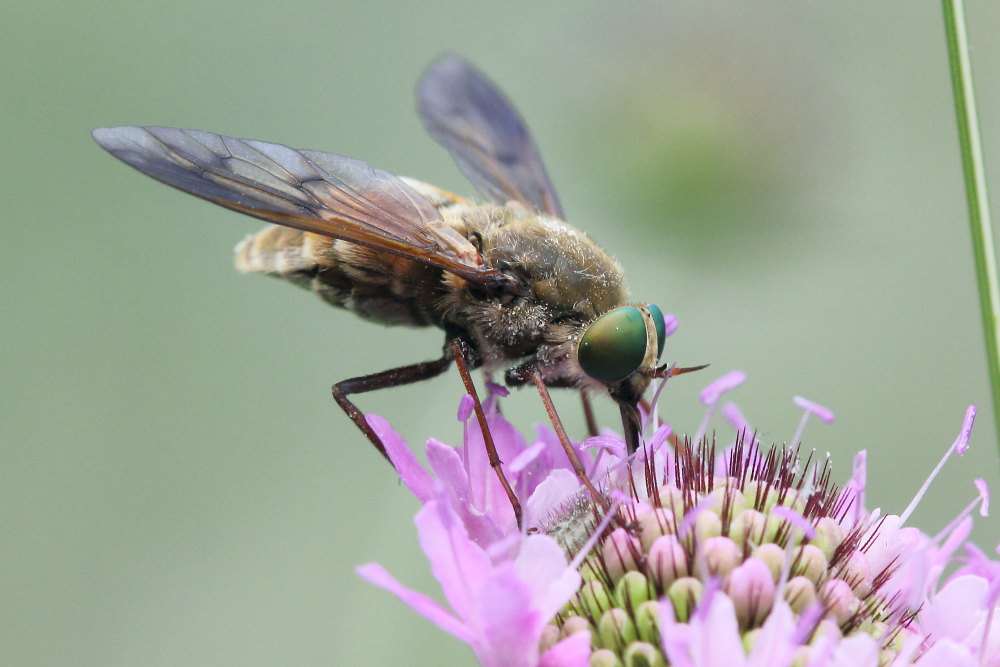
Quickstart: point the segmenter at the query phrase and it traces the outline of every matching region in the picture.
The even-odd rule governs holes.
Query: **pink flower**
[[[489,466],[481,432],[475,419],[470,419],[468,410],[460,409],[459,416],[465,424],[465,441],[461,447],[450,447],[431,437],[426,444],[426,456],[430,470],[423,468],[405,442],[381,416],[369,414],[367,420],[386,446],[387,453],[405,485],[423,503],[436,497],[434,484],[441,484],[441,499],[460,517],[472,540],[485,547],[519,532],[508,497]],[[550,429],[541,429],[537,440],[529,447],[513,426],[496,411],[495,393],[484,405],[490,430],[507,475],[525,510],[525,529],[539,529],[578,492],[580,485],[555,434]]]
[[[437,626],[469,645],[482,664],[490,666],[530,667],[544,660],[553,665],[565,664],[565,658],[580,654],[590,643],[581,638],[559,642],[542,655],[540,650],[542,634],[551,619],[580,586],[579,572],[568,567],[563,552],[556,542],[545,535],[513,536],[510,543],[492,553],[471,539],[463,523],[448,501],[428,500],[415,518],[421,545],[443,590],[451,612],[423,594],[407,589],[377,564],[364,565],[357,571],[365,579],[390,591]]]
[[[952,650],[974,658],[978,656],[995,661],[1000,655],[1000,614],[997,609],[997,597],[1000,590],[1000,582],[995,571],[992,579],[974,575],[965,575],[952,578],[928,600],[928,604],[922,611],[919,619],[921,630],[937,642],[947,640],[953,644]]]
[[[507,497],[487,463],[481,435],[465,404],[458,414],[466,422],[465,443],[456,449],[429,439],[426,470],[382,418],[368,416],[407,487],[425,504],[416,517],[420,541],[450,609],[401,585],[376,564],[360,568],[361,576],[390,591],[441,628],[470,645],[481,664],[562,666],[656,664],[696,667],[765,667],[800,664],[822,667],[894,665],[1000,665],[1000,564],[966,541],[976,506],[985,514],[988,490],[977,480],[977,495],[951,524],[932,537],[907,522],[937,470],[905,511],[895,516],[865,508],[865,452],[860,453],[842,490],[832,484],[829,462],[800,457],[798,448],[763,448],[737,407],[725,403],[722,415],[738,429],[732,446],[718,452],[705,439],[678,439],[666,423],[654,428],[655,411],[647,416],[646,445],[630,460],[620,439],[607,433],[575,444],[590,480],[600,491],[599,503],[583,492],[554,433],[544,428],[529,446],[495,410],[495,395],[487,402],[488,422],[509,479],[524,509],[524,525],[519,530]],[[730,372],[702,393],[709,412],[696,431],[704,434],[723,395],[744,382],[744,375]],[[809,415],[829,423],[834,414],[818,404],[796,397],[805,414],[792,442],[798,443]],[[966,450],[975,410],[971,409],[949,454]]]

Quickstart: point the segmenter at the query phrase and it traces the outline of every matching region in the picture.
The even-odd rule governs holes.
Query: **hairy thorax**
[[[586,235],[561,220],[530,213],[518,206],[481,206],[455,212],[459,214],[454,224],[463,226],[462,232],[477,243],[485,263],[516,278],[524,287],[523,293],[489,295],[463,287],[464,280],[453,276],[443,278],[452,288],[445,291],[444,310],[448,319],[467,331],[487,362],[513,359],[533,353],[545,343],[563,343],[561,332],[570,324],[574,330],[597,315],[623,303],[627,296],[620,265],[609,255],[594,244]]]
[[[285,227],[269,227],[245,239],[237,248],[237,265],[241,270],[271,274],[310,290],[329,303],[385,325],[436,326],[465,336],[478,351],[483,363],[490,368],[534,353],[543,347],[563,344],[569,334],[600,314],[624,302],[627,296],[620,265],[579,230],[557,219],[531,213],[519,205],[499,206],[437,201],[443,222],[476,245],[486,264],[516,279],[517,289],[493,294],[456,276],[415,261],[342,241]]]

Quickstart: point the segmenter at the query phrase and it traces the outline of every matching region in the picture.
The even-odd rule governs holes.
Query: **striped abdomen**
[[[236,248],[236,265],[241,271],[263,273],[281,278],[312,291],[330,304],[347,309],[367,319],[387,325],[427,326],[441,323],[435,309],[442,292],[441,271],[416,262],[320,235],[280,226],[271,226],[244,239]]]

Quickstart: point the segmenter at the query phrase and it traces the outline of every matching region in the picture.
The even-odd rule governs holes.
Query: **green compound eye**
[[[633,307],[620,307],[606,313],[591,324],[581,337],[578,352],[578,360],[582,369],[591,377],[602,382],[609,383],[623,379],[639,368],[645,356],[647,339],[645,322],[639,310]]]
[[[658,346],[656,359],[659,360],[662,354],[664,347],[666,334],[664,316],[661,310],[655,305],[649,303],[648,308],[654,321],[656,329]]]

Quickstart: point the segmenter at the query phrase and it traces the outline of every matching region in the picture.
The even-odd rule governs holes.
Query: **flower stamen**
[[[958,436],[952,445],[941,458],[936,466],[920,488],[908,506],[900,516],[900,525],[905,524],[929,488],[933,481],[943,468],[946,462],[955,451],[962,456],[967,450],[970,436],[976,413],[975,405],[970,405],[966,411],[962,426]]]

